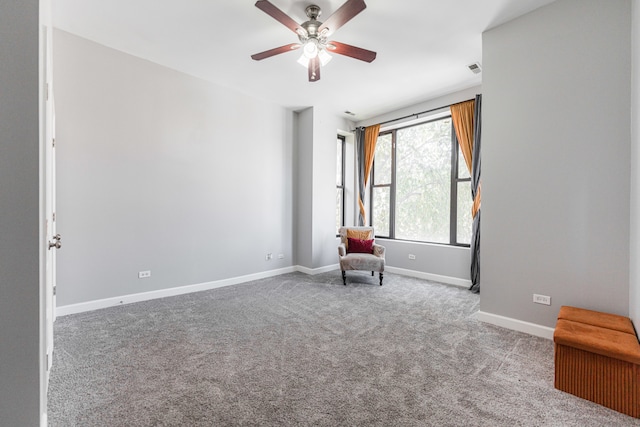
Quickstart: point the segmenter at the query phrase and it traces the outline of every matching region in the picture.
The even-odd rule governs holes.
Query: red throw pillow
[[[347,252],[350,253],[369,253],[369,254],[373,253],[373,245],[374,239],[369,240],[365,240],[352,238],[348,238],[348,248]]]

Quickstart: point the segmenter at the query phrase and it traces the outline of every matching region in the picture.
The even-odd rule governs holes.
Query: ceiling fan
[[[252,55],[251,59],[260,60],[283,53],[302,48],[303,53],[298,62],[307,67],[309,81],[314,82],[320,80],[320,67],[325,65],[331,58],[328,52],[355,58],[370,63],[376,58],[376,52],[371,51],[339,42],[327,40],[333,33],[367,7],[363,0],[348,0],[323,23],[316,19],[321,15],[321,8],[316,5],[310,5],[304,10],[309,20],[303,23],[299,24],[267,0],[259,0],[254,5],[275,19],[297,34],[300,42],[289,44]]]

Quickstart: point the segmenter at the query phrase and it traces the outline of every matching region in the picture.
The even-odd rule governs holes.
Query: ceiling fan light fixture
[[[326,50],[325,49],[321,49],[318,53],[318,57],[322,66],[324,66],[330,62],[332,58],[332,56],[328,54]]]
[[[309,38],[305,43],[303,46],[303,54],[306,58],[311,59],[315,58],[318,54],[319,51],[318,40],[314,38]]]
[[[299,64],[306,68],[308,68],[308,67],[310,60],[311,59],[307,58],[304,54],[302,54],[297,61]]]
[[[320,62],[321,66],[324,66],[330,62],[333,57],[327,53],[325,49],[319,49],[317,56]],[[303,53],[298,59],[297,61],[302,67],[308,68],[311,59],[309,58]]]

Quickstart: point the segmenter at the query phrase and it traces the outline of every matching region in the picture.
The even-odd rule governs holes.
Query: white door
[[[53,347],[53,324],[55,320],[56,292],[55,282],[56,276],[56,251],[61,246],[60,237],[56,232],[55,194],[56,185],[55,178],[55,119],[54,100],[52,87],[52,61],[51,36],[49,28],[45,27],[46,52],[45,71],[46,84],[44,129],[45,133],[45,167],[46,171],[45,182],[46,193],[45,197],[46,227],[47,248],[46,255],[46,290],[45,294],[46,316],[46,334],[47,381],[48,385],[49,372],[52,365]]]

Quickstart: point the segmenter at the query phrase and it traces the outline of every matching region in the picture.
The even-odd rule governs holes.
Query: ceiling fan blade
[[[318,29],[319,34],[326,29],[326,34],[327,36],[333,33],[347,22],[365,9],[367,4],[362,0],[348,0],[343,5],[330,16],[327,19]]]
[[[327,44],[327,50],[330,52],[351,57],[357,59],[367,62],[372,62],[376,57],[376,52],[364,49],[339,42],[332,41]]]
[[[297,43],[290,44],[275,48],[259,53],[252,55],[251,54],[251,58],[257,61],[273,56],[295,50],[301,47],[301,45]]]
[[[314,82],[320,80],[320,62],[318,57],[316,56],[309,61],[308,68],[308,72],[309,82]]]
[[[308,35],[307,31],[303,28],[295,21],[287,15],[274,5],[267,0],[258,0],[255,4],[255,6],[275,19],[297,34],[300,34],[306,36]]]

